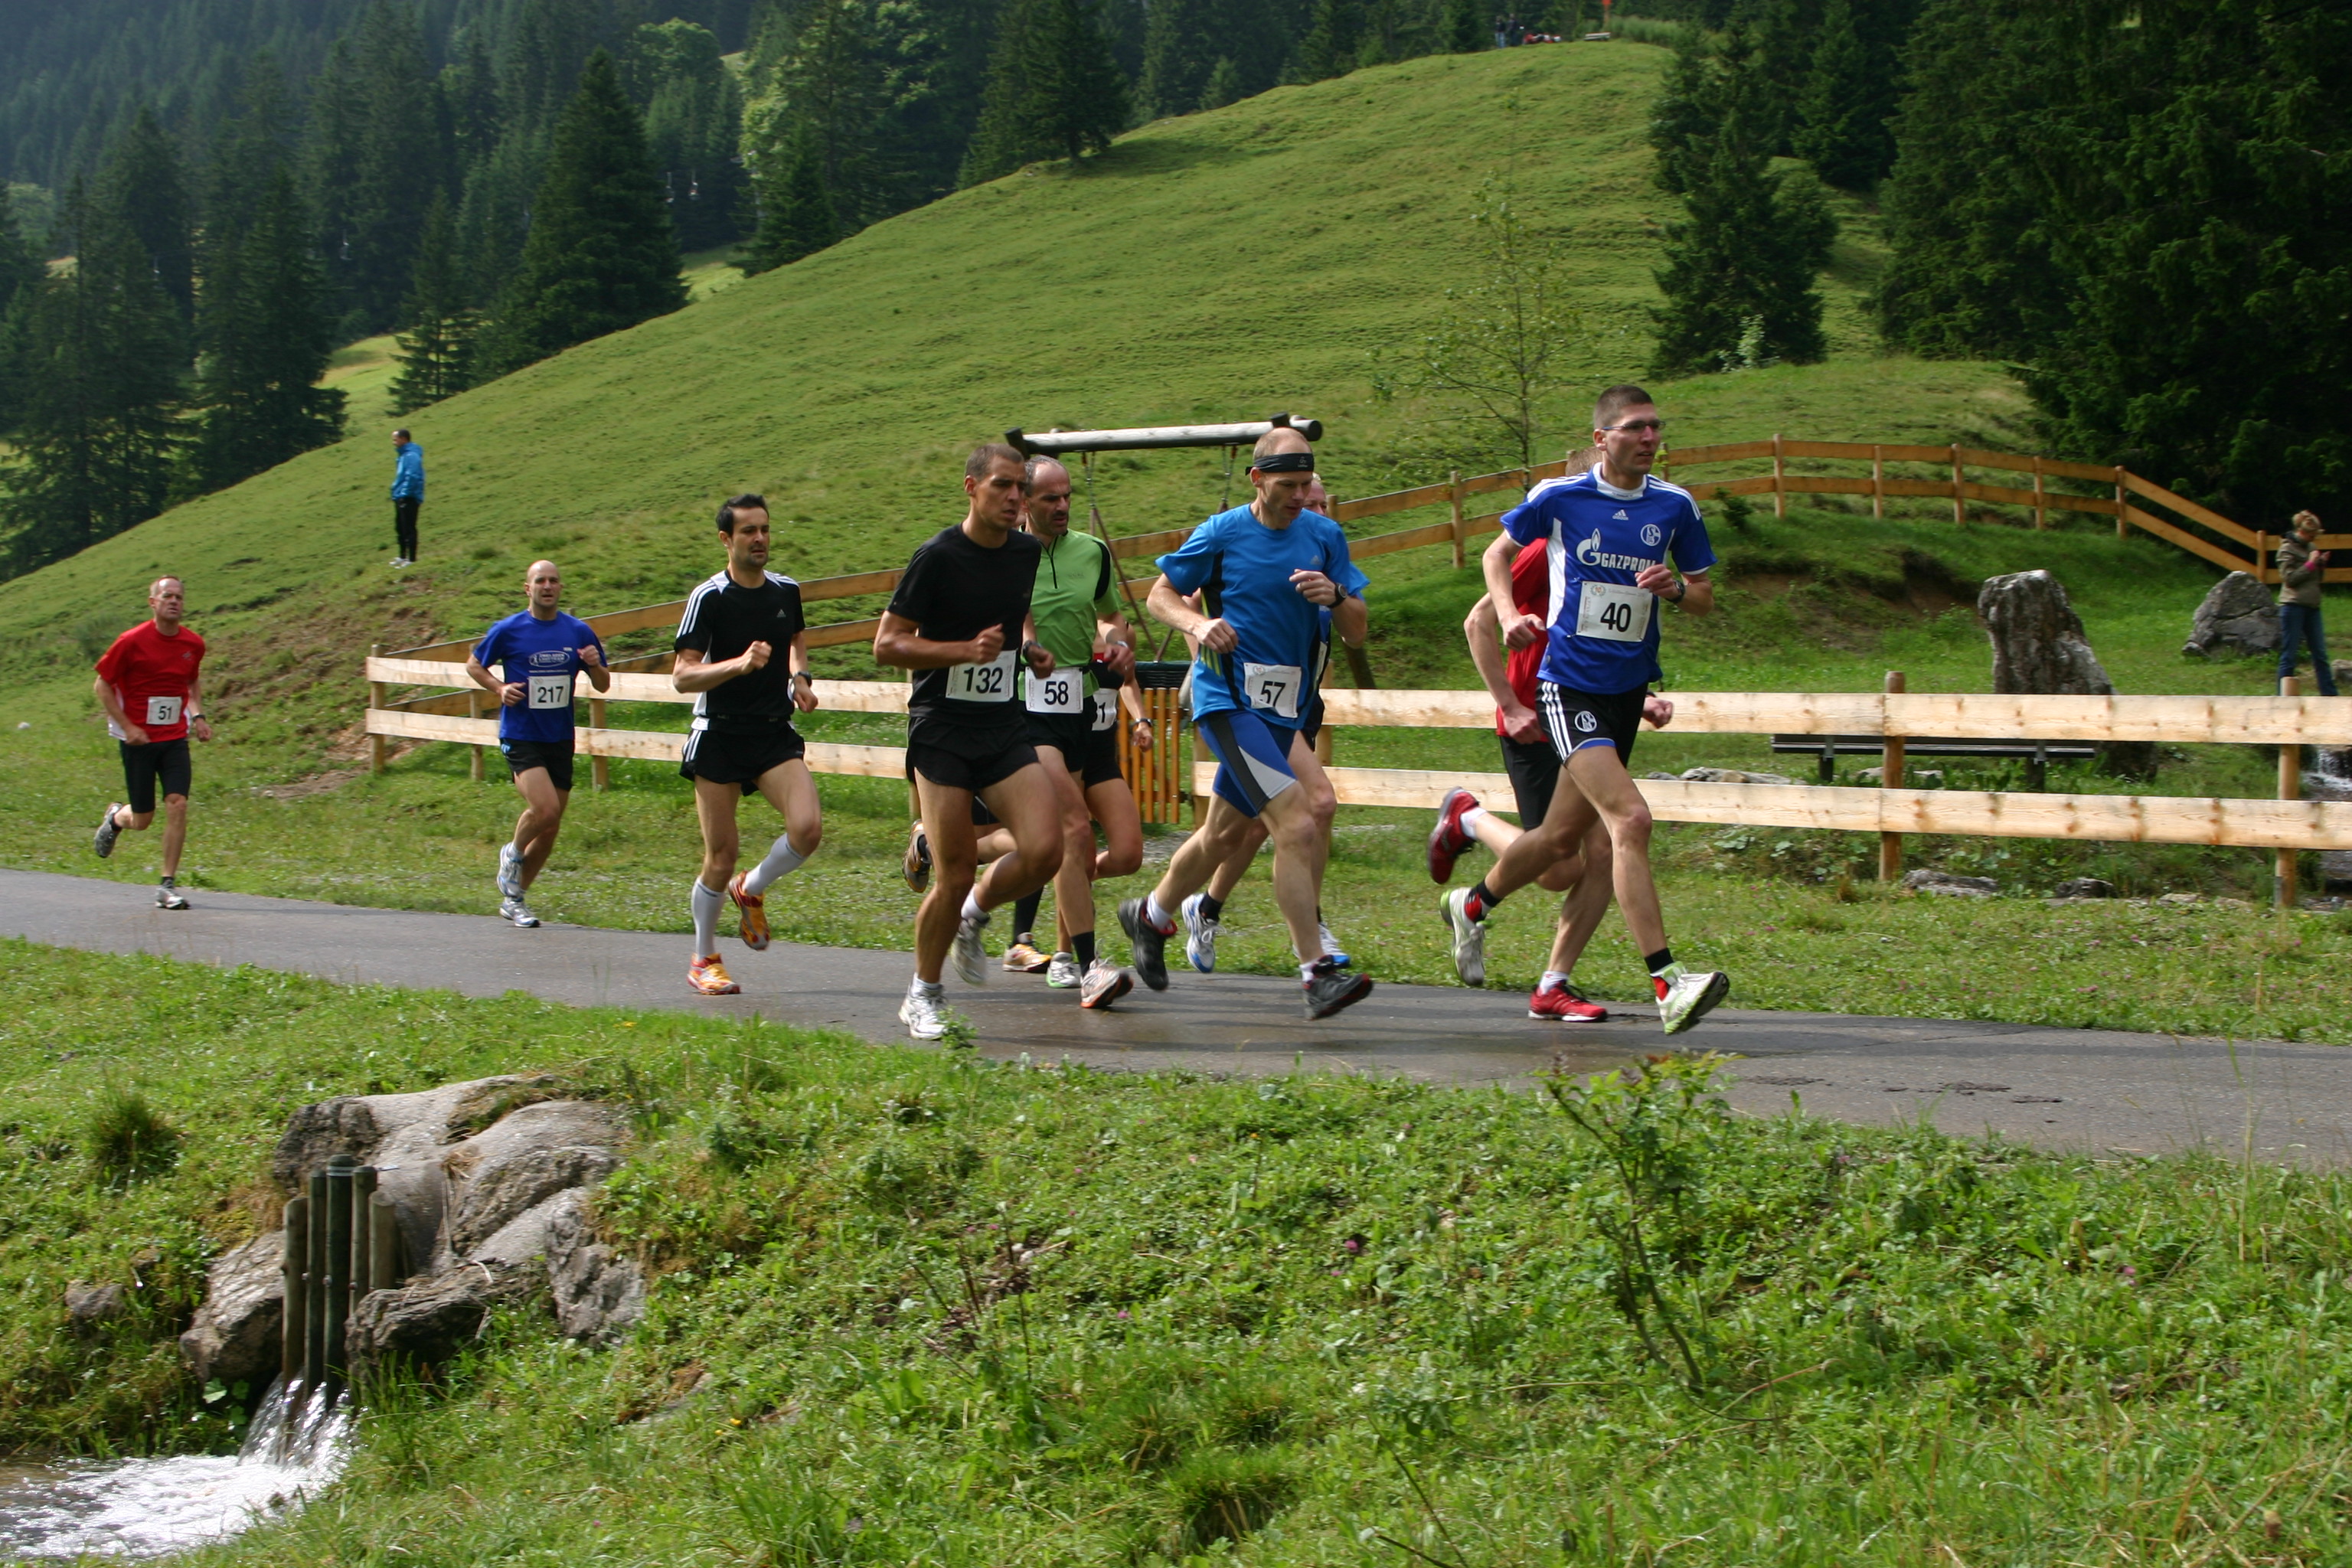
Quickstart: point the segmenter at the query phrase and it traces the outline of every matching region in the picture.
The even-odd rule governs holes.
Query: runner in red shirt
[[[1434,880],[1449,880],[1456,859],[1475,841],[1498,857],[1520,837],[1526,825],[1544,820],[1562,766],[1535,708],[1538,672],[1548,645],[1539,637],[1504,653],[1490,598],[1480,598],[1464,625],[1474,662],[1496,704],[1496,728],[1522,826],[1499,820],[1465,789],[1449,790],[1430,838],[1429,867]],[[1537,880],[1547,890],[1565,892],[1547,970],[1528,1002],[1529,1017],[1578,1022],[1604,1022],[1609,1012],[1573,985],[1570,975],[1611,902],[1612,880],[1610,835],[1597,824],[1576,856],[1560,861]],[[1547,616],[1550,584],[1546,543],[1525,546],[1514,558],[1511,577],[1514,604],[1524,615]],[[1673,703],[1654,694],[1645,700],[1643,718],[1655,728],[1671,722]]]
[[[149,599],[153,616],[121,635],[98,662],[94,691],[108,715],[110,733],[118,741],[126,783],[127,804],[110,804],[93,838],[98,856],[110,857],[121,832],[147,829],[152,822],[159,782],[164,796],[165,823],[161,881],[154,900],[159,909],[182,910],[189,903],[176,888],[176,873],[184,842],[192,770],[188,737],[209,742],[213,733],[201,710],[200,668],[205,647],[203,638],[184,625],[184,595],[181,580],[166,575],[151,585]]]

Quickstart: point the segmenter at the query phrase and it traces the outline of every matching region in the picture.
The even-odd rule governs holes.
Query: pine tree
[[[964,172],[965,184],[982,183],[1043,158],[1064,156],[1075,163],[1087,153],[1105,150],[1127,120],[1127,84],[1098,26],[1097,0],[1014,0],[1005,12],[992,63],[988,96]]]
[[[1215,61],[1227,54],[1231,46],[1219,37],[1219,0],[1153,0],[1147,10],[1143,69],[1138,90],[1148,119],[1191,113],[1199,106]],[[1019,0],[1008,9],[1003,27],[1012,28],[1013,12],[1024,8]]]
[[[76,257],[72,269],[37,283],[28,304],[19,360],[24,400],[16,439],[21,457],[1,514],[7,519],[6,569],[18,574],[66,556],[157,514],[166,502],[175,436],[182,325],[142,238],[95,199],[78,178],[61,205],[58,237]]]
[[[574,96],[589,57],[606,43],[607,9],[601,0],[523,0],[502,54],[499,93],[504,124],[509,132],[547,132]]]
[[[199,412],[189,460],[196,489],[219,489],[341,437],[345,394],[315,384],[327,367],[334,342],[334,320],[309,238],[310,224],[290,171],[281,164],[271,175],[237,247],[234,268],[219,279],[207,275],[202,320],[205,353],[198,384]]]
[[[1492,47],[1494,34],[1483,0],[1445,0],[1443,21],[1444,50],[1453,53],[1476,52]]]
[[[18,216],[16,204],[4,184],[0,184],[0,313],[5,313],[20,290],[32,289],[47,272],[38,249],[25,231]]]
[[[460,166],[470,166],[475,161],[490,153],[503,127],[497,74],[480,26],[467,28],[463,44],[440,74],[441,95],[449,113],[457,159]]]
[[[14,428],[19,415],[25,370],[21,363],[32,300],[47,271],[38,250],[25,234],[12,196],[0,182],[0,433]]]
[[[672,219],[683,248],[698,251],[735,239],[744,176],[738,156],[742,118],[741,98],[731,73],[723,64],[716,34],[693,23],[676,21],[637,28],[624,69],[631,95],[646,113],[646,137],[665,182]]]
[[[1310,26],[1297,52],[1294,74],[1301,80],[1321,80],[1343,75],[1356,68],[1362,40],[1362,0],[1315,0]]]
[[[747,114],[742,142],[761,166],[780,165],[802,121],[806,123],[821,163],[824,187],[845,234],[912,205],[911,180],[892,130],[894,96],[884,68],[886,56],[877,6],[870,0],[808,0],[796,14],[772,26],[762,41],[770,63],[759,73],[765,82],[761,99]]]
[[[1230,56],[1219,58],[1205,82],[1198,109],[1204,110],[1223,107],[1239,100],[1244,95],[1240,70]]]
[[[415,14],[386,0],[375,0],[361,22],[359,56],[362,69],[362,121],[352,205],[348,304],[368,331],[392,325],[407,282],[420,227],[434,197],[451,184],[449,134],[436,79],[428,63]]]
[[[509,369],[679,308],[686,300],[677,247],[638,114],[625,94],[612,56],[599,48],[582,74],[580,90],[554,125],[547,169],[533,202],[531,226],[516,278],[501,299],[497,369]]]
[[[1810,76],[1799,103],[1795,146],[1798,154],[1811,161],[1822,178],[1843,189],[1867,190],[1892,166],[1894,151],[1889,121],[1895,108],[1897,80],[1893,60],[1866,42],[1852,0],[1827,0],[1811,55]]]
[[[346,40],[338,39],[329,53],[310,97],[310,131],[306,147],[306,184],[318,230],[318,242],[329,293],[339,311],[349,310],[353,298],[355,206],[365,120],[358,64]],[[346,337],[362,335],[354,323],[345,331]]]
[[[136,237],[148,257],[154,274],[184,325],[192,321],[194,310],[194,210],[180,155],[148,108],[142,106],[111,150],[100,175],[98,199],[109,213]]]
[[[824,181],[823,163],[814,127],[803,119],[795,122],[772,173],[761,181],[759,228],[739,268],[749,276],[787,265],[836,242],[841,237],[840,224]]]
[[[1697,27],[1685,27],[1678,37],[1666,82],[1655,103],[1649,138],[1657,153],[1656,183],[1669,194],[1683,195],[1698,184],[1711,158],[1713,138],[1726,110],[1715,46]],[[1720,43],[1726,58],[1743,58],[1748,46],[1744,32],[1736,24]]]
[[[402,364],[391,385],[393,414],[400,416],[446,398],[474,385],[475,349],[482,318],[472,306],[458,256],[456,225],[446,199],[436,197],[421,232],[409,289],[401,312],[407,330],[397,338]]]

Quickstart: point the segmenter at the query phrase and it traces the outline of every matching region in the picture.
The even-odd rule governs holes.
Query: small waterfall
[[[228,1536],[290,1510],[339,1476],[349,1450],[351,1405],[346,1393],[331,1386],[323,1399],[305,1400],[299,1388],[274,1383],[257,1412],[237,1457],[199,1456],[58,1466],[0,1486],[0,1558],[71,1558],[85,1554],[136,1559],[160,1556]]]
[[[2352,749],[2330,750],[2315,748],[2306,753],[2311,765],[2303,775],[2305,799],[2352,802]],[[2318,857],[2324,892],[2339,894],[2352,891],[2352,850],[2323,851]]]

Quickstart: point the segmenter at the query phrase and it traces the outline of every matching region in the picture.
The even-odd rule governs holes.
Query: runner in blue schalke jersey
[[[1366,636],[1365,575],[1352,562],[1339,525],[1304,504],[1315,465],[1307,441],[1296,430],[1279,426],[1257,440],[1249,473],[1254,500],[1206,520],[1176,552],[1164,556],[1148,604],[1153,615],[1198,644],[1192,682],[1194,729],[1220,763],[1211,807],[1150,894],[1123,902],[1119,913],[1141,979],[1154,991],[1167,988],[1164,949],[1185,900],[1204,887],[1239,843],[1250,819],[1263,816],[1272,826],[1276,898],[1298,957],[1307,1016],[1326,1017],[1368,995],[1372,983],[1327,949],[1317,911],[1329,838],[1300,774],[1318,766],[1304,730],[1315,711],[1314,679],[1327,641],[1322,612],[1330,612],[1330,631],[1354,645]]]
[[[572,786],[575,733],[574,700],[578,675],[584,672],[597,691],[608,689],[611,679],[600,637],[586,622],[559,610],[562,582],[556,563],[541,559],[527,568],[528,607],[492,625],[474,649],[466,665],[468,678],[499,698],[500,749],[524,805],[509,842],[500,847],[497,879],[501,917],[521,929],[540,924],[525,900],[555,845]]]
[[[1008,445],[987,444],[974,449],[965,467],[966,518],[922,543],[902,573],[874,639],[877,662],[912,671],[907,753],[931,862],[931,879],[916,921],[915,973],[899,1016],[914,1039],[940,1039],[946,1032],[942,969],[951,952],[959,978],[975,986],[987,980],[982,932],[992,909],[1042,888],[1059,868],[1064,850],[1059,795],[1033,743],[1020,674],[1053,675],[1057,664],[1046,647],[1024,635],[1043,550],[1037,536],[1018,531],[1029,487],[1024,454]],[[1014,848],[978,877],[973,802],[976,796],[1013,837]]]
[[[1658,618],[1665,605],[1690,616],[1711,612],[1714,556],[1698,507],[1688,492],[1651,474],[1664,425],[1647,392],[1621,384],[1601,394],[1592,422],[1601,461],[1582,475],[1539,483],[1503,521],[1503,531],[1485,553],[1483,566],[1496,621],[1511,648],[1546,640],[1538,682],[1538,710],[1563,766],[1547,814],[1506,850],[1477,886],[1447,893],[1441,909],[1452,930],[1455,967],[1466,984],[1483,984],[1485,921],[1502,899],[1574,857],[1596,816],[1609,830],[1615,896],[1651,978],[1665,1033],[1686,1031],[1723,999],[1730,984],[1727,974],[1685,969],[1672,955],[1648,859],[1652,816],[1626,765],[1653,683],[1660,679]],[[1514,603],[1511,565],[1523,546],[1544,542],[1549,589],[1546,615],[1529,615]]]
[[[804,614],[798,584],[766,568],[772,547],[772,517],[763,497],[746,492],[718,508],[717,527],[727,564],[690,594],[675,639],[674,688],[698,697],[679,772],[693,782],[704,857],[688,900],[696,941],[687,980],[693,991],[710,995],[740,993],[717,951],[717,924],[727,902],[738,908],[740,938],[755,952],[770,946],[772,927],[763,904],[768,889],[780,878],[800,868],[820,845],[822,827],[819,798],[793,717],[819,706],[807,656]],[[739,874],[739,805],[749,795],[759,794],[781,816],[785,829],[755,866]]]

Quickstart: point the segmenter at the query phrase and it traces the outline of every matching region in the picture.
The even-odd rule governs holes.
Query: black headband
[[[1271,454],[1261,457],[1254,457],[1251,466],[1255,470],[1264,473],[1312,472],[1315,468],[1314,455],[1310,450]]]

